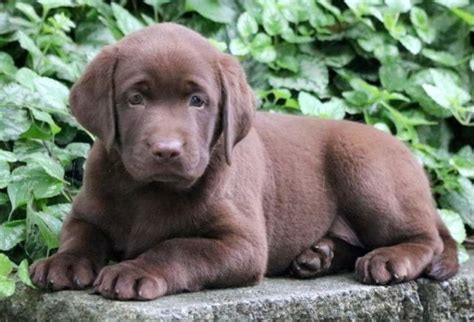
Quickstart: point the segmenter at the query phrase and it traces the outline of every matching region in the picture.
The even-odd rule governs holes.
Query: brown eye
[[[193,95],[190,100],[190,104],[191,106],[199,108],[203,107],[204,103],[205,103],[199,96]]]
[[[132,94],[128,99],[129,104],[132,105],[143,105],[144,101],[144,99],[142,95],[138,93],[134,93],[136,94]]]

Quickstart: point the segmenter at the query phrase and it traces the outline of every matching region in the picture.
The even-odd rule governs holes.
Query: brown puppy
[[[266,275],[273,276],[290,272],[299,277],[310,277],[355,267],[357,278],[365,283],[386,284],[414,279],[423,274],[436,279],[446,279],[457,272],[456,245],[436,213],[428,182],[421,168],[404,145],[381,131],[356,123],[255,112],[254,98],[239,64],[230,56],[219,52],[197,33],[178,25],[165,23],[143,29],[104,49],[91,64],[72,90],[70,101],[73,113],[84,127],[98,136],[90,154],[83,187],[63,228],[60,249],[55,255],[34,265],[30,273],[36,285],[54,290],[83,288],[92,285],[103,296],[120,299],[150,299],[183,291],[256,284]],[[110,258],[118,260],[117,264],[105,266]]]

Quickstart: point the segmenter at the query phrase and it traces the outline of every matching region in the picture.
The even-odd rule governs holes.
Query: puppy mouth
[[[189,181],[190,179],[179,175],[171,174],[160,174],[158,175],[153,175],[151,178],[151,180],[155,182],[172,183],[185,181]]]

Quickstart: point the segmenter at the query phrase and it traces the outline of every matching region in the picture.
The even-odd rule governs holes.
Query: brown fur
[[[71,92],[71,109],[81,125],[99,137],[90,152],[83,186],[64,225],[59,251],[53,256],[34,265],[30,273],[36,285],[54,290],[83,288],[91,285],[103,296],[120,299],[151,299],[167,294],[211,288],[256,284],[266,275],[273,276],[291,272],[298,277],[317,276],[355,267],[357,278],[366,283],[386,284],[414,279],[426,272],[431,278],[444,279],[454,275],[458,268],[455,244],[436,213],[427,178],[407,148],[389,135],[367,126],[345,121],[328,121],[312,118],[255,112],[253,94],[238,63],[231,57],[216,50],[200,35],[183,27],[172,24],[159,24],[142,30],[103,50],[91,64]],[[202,108],[189,101],[196,94],[206,102]],[[114,257],[119,263],[104,267]]]

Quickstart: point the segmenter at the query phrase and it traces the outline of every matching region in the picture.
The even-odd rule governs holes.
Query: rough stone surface
[[[43,293],[20,286],[15,296],[0,302],[0,321],[97,321],[160,320],[164,321],[181,320],[311,320],[340,321],[364,320],[395,321],[399,320],[432,321],[448,320],[457,321],[474,321],[474,252],[471,252],[471,260],[462,266],[461,272],[455,277],[446,282],[438,283],[424,279],[413,282],[386,287],[380,286],[366,286],[355,281],[352,274],[338,275],[310,280],[278,279],[266,279],[261,285],[253,287],[208,291],[170,296],[149,302],[124,302],[112,301],[84,292],[67,291],[55,293]]]

